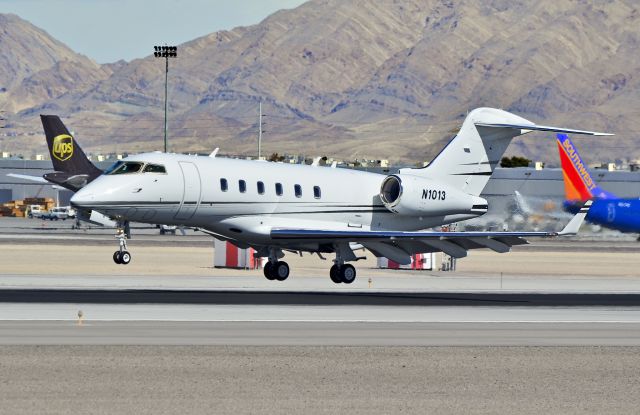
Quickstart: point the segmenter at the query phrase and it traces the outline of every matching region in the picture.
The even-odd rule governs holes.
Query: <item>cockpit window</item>
[[[102,173],[107,175],[111,173],[123,164],[123,162],[121,161],[117,161],[117,162],[113,164],[105,170]]]
[[[122,174],[131,174],[140,172],[144,164],[140,162],[129,162],[119,161],[105,172],[105,174],[113,175]]]
[[[147,164],[144,168],[143,172],[146,173],[166,173],[166,170],[164,166],[155,164]]]

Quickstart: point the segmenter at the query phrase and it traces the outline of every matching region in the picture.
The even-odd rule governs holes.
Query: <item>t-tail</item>
[[[523,118],[503,110],[491,108],[477,108],[469,113],[458,133],[434,159],[427,167],[416,169],[402,169],[403,173],[440,180],[474,196],[480,195],[511,141],[514,137],[534,131],[548,131],[592,135],[596,136],[612,134],[537,125]]]
[[[59,117],[55,115],[41,115],[41,119],[43,126],[51,158],[55,172],[43,175],[47,180],[71,190],[76,191],[102,174],[102,170],[96,167],[87,157],[63,123]]]
[[[615,195],[600,188],[592,178],[586,166],[573,143],[566,134],[557,134],[557,142],[563,175],[565,191],[565,198],[569,201],[578,201],[583,202],[590,199],[607,199],[616,198]]]

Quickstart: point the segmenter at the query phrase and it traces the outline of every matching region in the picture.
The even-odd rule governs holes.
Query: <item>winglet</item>
[[[564,228],[563,230],[558,233],[558,236],[576,235],[586,216],[593,202],[592,200],[588,200],[580,210],[570,221]]]

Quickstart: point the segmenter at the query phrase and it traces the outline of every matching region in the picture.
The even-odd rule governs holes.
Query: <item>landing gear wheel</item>
[[[333,282],[337,284],[341,283],[342,281],[340,278],[339,272],[339,268],[338,266],[334,264],[330,269],[330,278],[332,281]]]
[[[125,265],[130,263],[131,259],[131,255],[128,251],[124,251],[119,254],[120,263]]]
[[[349,264],[345,264],[340,267],[339,272],[340,278],[343,283],[348,284],[352,284],[356,277],[356,268]]]
[[[128,236],[128,231],[126,230],[128,227],[128,222],[118,222],[115,238],[118,240],[119,248],[120,249],[113,254],[113,259],[116,264],[129,264],[131,260],[131,254],[127,250],[127,245],[126,240]]]
[[[279,281],[283,281],[287,279],[289,275],[290,270],[288,265],[286,262],[282,261],[278,261],[274,266],[272,269],[272,272],[275,277],[275,279]]]
[[[275,275],[273,271],[274,266],[275,265],[270,262],[266,262],[263,269],[264,276],[269,280],[275,280]]]

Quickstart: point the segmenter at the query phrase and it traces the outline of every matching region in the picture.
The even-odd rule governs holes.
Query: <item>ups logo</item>
[[[57,135],[53,140],[53,146],[52,153],[55,158],[61,161],[65,161],[69,159],[73,156],[73,137],[69,135],[65,134]]]

